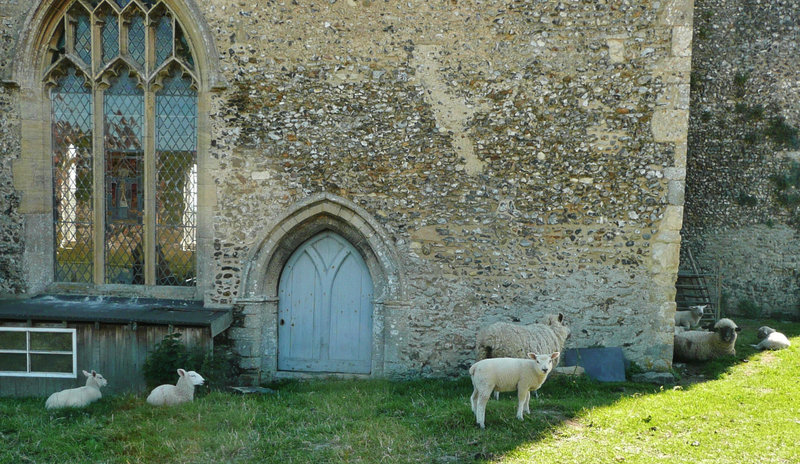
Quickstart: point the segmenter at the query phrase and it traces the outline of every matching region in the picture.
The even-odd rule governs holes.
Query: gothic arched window
[[[197,138],[197,79],[194,60],[180,24],[165,2],[148,0],[72,0],[61,17],[50,42],[50,64],[44,76],[49,95],[52,151],[54,248],[55,282],[180,286],[196,286]]]

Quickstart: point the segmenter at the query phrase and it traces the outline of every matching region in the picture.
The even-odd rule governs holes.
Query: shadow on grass
[[[283,381],[269,386],[277,391],[277,395],[288,401],[287,407],[307,408],[316,414],[327,413],[331,421],[348,424],[368,436],[356,454],[366,462],[380,461],[397,462],[482,462],[494,460],[525,445],[550,437],[559,426],[584,427],[579,421],[582,413],[591,408],[611,405],[626,397],[656,393],[660,387],[647,384],[615,383],[600,383],[589,379],[560,376],[549,379],[540,390],[540,397],[531,399],[531,414],[522,421],[515,419],[517,400],[515,392],[503,393],[499,401],[491,400],[486,408],[486,430],[477,427],[469,402],[472,386],[468,376],[454,380],[434,379],[403,381],[387,381],[383,380],[306,382]],[[389,441],[382,431],[390,431],[394,436],[394,446],[386,445],[383,450],[391,455],[392,459],[381,458],[377,443]],[[307,459],[339,461],[337,457],[323,454],[316,447],[309,447]],[[319,402],[320,398],[339,399],[344,407],[329,407]],[[333,437],[327,436],[311,442],[320,442]],[[339,432],[338,437],[349,434]]]
[[[757,330],[763,326],[768,326],[784,334],[790,339],[800,335],[800,323],[780,321],[771,319],[749,319],[730,317],[743,330],[737,335],[736,346],[736,354],[732,356],[725,356],[706,362],[692,362],[680,363],[686,367],[675,372],[679,376],[678,385],[685,386],[707,381],[717,380],[737,365],[750,362],[750,358],[761,351],[751,346],[758,343]]]
[[[44,399],[0,399],[0,449],[0,462],[80,462],[87,449],[98,462],[349,462],[406,462],[451,463],[496,461],[549,438],[571,431],[595,430],[588,416],[593,409],[612,406],[626,399],[660,394],[662,386],[636,383],[600,383],[586,378],[556,377],[549,379],[540,390],[540,397],[531,401],[531,413],[521,422],[515,418],[517,400],[515,393],[502,393],[500,401],[489,401],[486,412],[486,430],[478,429],[468,401],[473,388],[467,375],[458,379],[382,380],[340,380],[280,381],[269,385],[275,392],[267,395],[240,395],[215,392],[175,408],[154,408],[144,403],[144,395],[108,396],[84,409],[55,412],[44,411]],[[774,321],[735,320],[743,329],[737,341],[737,355],[695,365],[707,381],[718,379],[737,364],[746,363],[755,353],[756,329],[766,324],[792,337],[800,334],[800,324]],[[194,450],[195,455],[177,455],[175,448]]]

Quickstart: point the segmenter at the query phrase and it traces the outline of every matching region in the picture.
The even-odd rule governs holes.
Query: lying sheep
[[[761,326],[757,332],[757,336],[761,341],[755,345],[750,345],[753,347],[760,350],[778,350],[788,348],[791,344],[787,337],[783,334],[767,326]]]
[[[84,370],[83,373],[87,378],[85,386],[64,390],[51,394],[46,401],[45,405],[46,409],[54,409],[68,407],[83,407],[95,401],[99,400],[102,396],[100,388],[107,385],[107,380],[100,374],[93,370],[90,373]]]
[[[675,320],[675,327],[684,327],[687,329],[698,326],[707,305],[695,305],[690,307],[690,309],[686,311],[676,311],[674,316]]]
[[[204,380],[202,376],[194,371],[187,372],[183,369],[178,369],[179,380],[176,385],[167,384],[156,387],[147,398],[147,403],[157,406],[169,406],[193,401],[194,391],[194,386],[203,384]]]
[[[735,345],[737,334],[741,329],[731,319],[723,318],[715,324],[712,331],[687,331],[675,333],[674,340],[674,359],[686,361],[704,361],[726,355],[735,355]]]
[[[514,358],[492,358],[479,361],[472,365],[469,370],[474,389],[470,399],[472,410],[475,414],[477,424],[484,429],[485,411],[486,405],[493,392],[517,390],[518,395],[517,418],[523,421],[523,411],[529,414],[530,391],[538,390],[546,378],[560,354],[556,352],[551,354],[540,354],[528,353],[526,359]]]

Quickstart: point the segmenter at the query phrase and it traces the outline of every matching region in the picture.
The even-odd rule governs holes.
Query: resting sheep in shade
[[[203,377],[194,371],[186,371],[183,369],[178,369],[179,380],[176,385],[167,384],[156,387],[147,398],[147,403],[157,406],[169,406],[193,401],[194,389],[195,385],[202,385],[204,381]]]
[[[778,350],[788,348],[791,344],[787,337],[783,334],[767,326],[761,326],[757,332],[757,336],[761,341],[755,345],[750,345],[753,347],[760,350]]]
[[[674,338],[674,359],[688,361],[705,361],[726,355],[735,355],[735,345],[737,334],[741,329],[731,319],[723,318],[715,324],[712,331],[687,331],[675,333]]]
[[[81,387],[63,390],[52,394],[46,401],[45,405],[46,409],[54,409],[68,407],[83,407],[95,401],[99,400],[102,396],[100,388],[107,385],[107,380],[100,374],[93,370],[90,373],[84,370],[83,373],[87,378],[86,385]]]

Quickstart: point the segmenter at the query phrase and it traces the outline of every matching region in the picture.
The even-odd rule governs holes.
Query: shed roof
[[[143,324],[210,327],[212,337],[217,335],[229,327],[232,321],[232,313],[231,309],[205,308],[202,301],[147,298],[136,298],[101,296],[55,295],[41,295],[32,298],[24,299],[0,299],[0,320],[27,320],[50,321],[90,322],[125,324],[134,323]]]

